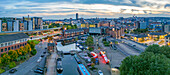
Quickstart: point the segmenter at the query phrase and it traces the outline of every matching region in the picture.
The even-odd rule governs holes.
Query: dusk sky
[[[170,17],[170,0],[0,0],[0,17],[18,17],[27,16],[28,14],[31,16],[39,16],[44,18],[42,19],[56,19],[75,18],[75,13],[79,13],[79,17],[88,18],[92,18],[96,17],[103,18],[108,18],[127,17],[131,17],[135,14],[136,16],[143,17]]]

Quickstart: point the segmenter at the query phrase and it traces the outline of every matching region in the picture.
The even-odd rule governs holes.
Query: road
[[[99,43],[100,47],[104,48],[106,52],[107,56],[110,60],[110,63],[111,67],[119,67],[121,63],[121,62],[126,56],[119,51],[117,50],[112,49],[114,48],[109,47],[105,47],[102,42],[103,37],[102,36],[99,40]]]
[[[97,65],[95,66],[105,74],[103,75],[111,75],[110,68],[110,66],[104,62],[104,58],[103,60],[102,56],[99,55],[100,50],[98,50],[97,42],[97,40],[100,46],[101,46],[102,43],[101,40],[98,40],[98,36],[94,36],[93,39],[94,37],[94,46],[95,44],[94,49],[94,53],[95,51],[98,55],[99,61],[99,65]],[[103,46],[102,48],[104,48]]]
[[[128,46],[122,43],[119,43],[118,46],[121,50],[122,48],[122,50],[130,55],[139,55],[140,53],[135,50],[135,49]]]
[[[144,51],[146,47],[147,46],[144,46],[132,41],[124,39],[119,39],[121,40],[129,43],[133,45],[136,45],[137,48],[143,50]]]
[[[41,55],[42,55],[45,50],[46,44],[48,43],[44,43],[41,45],[36,45],[35,47],[37,51],[37,54],[36,55],[32,57],[28,60],[19,65],[15,67],[18,71],[12,74],[9,73],[9,71],[7,71],[1,74],[4,75],[25,75],[29,73],[27,72],[34,71],[32,69],[40,64],[38,63],[37,62],[37,61]]]

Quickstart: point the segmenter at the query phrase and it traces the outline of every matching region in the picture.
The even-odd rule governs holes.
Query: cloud
[[[170,8],[170,4],[167,4],[163,7],[166,8]]]
[[[15,17],[20,16],[24,16],[29,14],[33,16],[45,16],[45,18],[48,18],[55,15],[61,17],[57,17],[55,18],[60,18],[75,17],[75,13],[79,13],[81,17],[104,17],[117,17],[121,16],[126,17],[132,16],[133,14],[138,15],[143,15],[156,14],[162,14],[163,17],[165,13],[168,16],[170,16],[170,10],[166,10],[168,9],[170,5],[170,1],[168,0],[164,0],[160,1],[156,0],[4,0],[0,2],[0,17],[9,16],[13,16]],[[156,16],[158,15],[154,15]]]

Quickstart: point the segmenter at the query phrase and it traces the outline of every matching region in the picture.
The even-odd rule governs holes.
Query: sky
[[[36,16],[43,17],[43,19],[59,19],[72,18],[76,18],[76,13],[80,14],[79,15],[79,19],[80,17],[87,18],[93,18],[97,17],[102,18],[110,18],[127,17],[131,17],[135,15],[135,16],[142,17],[170,17],[170,0],[0,0],[0,17],[19,17],[26,16],[29,14],[31,17]]]

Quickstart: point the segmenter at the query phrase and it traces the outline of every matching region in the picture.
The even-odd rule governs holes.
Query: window
[[[27,44],[26,42],[25,45]]]
[[[13,42],[11,42],[11,45],[13,45]]]
[[[19,49],[19,44],[18,47]]]
[[[7,51],[7,48],[5,48],[5,51]]]
[[[16,45],[15,48],[16,50]]]
[[[23,45],[24,47],[24,44]]]
[[[10,42],[8,42],[8,45],[10,45]]]
[[[20,44],[20,48],[22,45],[23,44]]]
[[[10,49],[10,47],[8,47],[8,52]]]
[[[1,49],[1,52],[3,52],[3,49]]]
[[[5,46],[7,46],[7,43],[5,43]]]
[[[10,48],[13,49],[13,46]]]
[[[5,45],[1,44],[1,48],[2,47]]]

